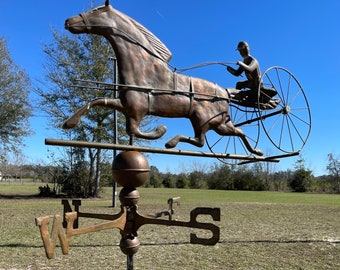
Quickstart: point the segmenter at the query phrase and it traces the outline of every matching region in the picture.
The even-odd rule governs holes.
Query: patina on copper
[[[106,99],[100,98],[92,101],[80,109],[64,123],[63,128],[72,128],[77,125],[81,116],[94,106],[104,106],[122,112],[126,118],[126,128],[129,135],[147,139],[157,139],[164,135],[166,128],[163,124],[151,132],[142,132],[139,128],[140,123],[146,115],[175,118],[187,118],[191,121],[194,131],[194,137],[179,135],[174,137],[165,144],[166,148],[173,148],[180,142],[185,142],[200,147],[204,145],[205,134],[209,130],[213,130],[221,135],[234,136],[239,136],[248,150],[257,155],[262,155],[262,151],[252,147],[242,130],[234,126],[230,119],[229,106],[229,94],[225,89],[212,82],[197,78],[189,77],[172,71],[167,67],[172,55],[168,49],[161,41],[142,25],[126,15],[114,9],[107,1],[106,5],[66,20],[65,25],[66,29],[75,34],[87,33],[100,35],[106,38],[111,44],[117,58],[119,77],[119,93],[119,97],[114,99]],[[138,91],[133,87],[128,86],[135,86],[139,88],[152,88],[155,90]],[[162,90],[170,90],[175,92],[170,93]]]

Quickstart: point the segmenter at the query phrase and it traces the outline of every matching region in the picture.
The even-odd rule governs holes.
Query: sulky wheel
[[[287,70],[281,67],[274,66],[266,70],[262,75],[258,98],[259,117],[263,128],[270,141],[280,150],[287,153],[299,152],[304,146],[309,136],[311,129],[311,117],[309,105],[307,101],[306,96],[300,84],[294,76]]]
[[[251,145],[256,148],[259,139],[260,127],[259,120],[252,121],[258,117],[258,113],[257,108],[246,107],[232,103],[231,102],[229,108],[230,112],[231,120],[235,127],[242,129]],[[212,153],[219,153],[240,155],[244,155],[248,156],[252,155],[246,148],[240,138],[236,136],[222,136],[217,134],[213,131],[209,131],[206,137],[206,142],[209,149]],[[232,165],[240,162],[240,160],[230,159],[218,158],[221,162]]]

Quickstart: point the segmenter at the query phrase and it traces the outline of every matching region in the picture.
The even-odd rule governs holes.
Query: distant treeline
[[[171,188],[207,189],[230,190],[271,191],[286,191],[332,193],[339,193],[339,187],[337,178],[333,175],[327,175],[315,177],[310,170],[300,166],[293,170],[280,171],[276,172],[270,170],[270,167],[263,163],[258,163],[251,165],[244,165],[234,166],[220,163],[204,169],[198,169],[188,172],[173,173],[171,172],[160,172],[156,166],[150,166],[150,179],[146,182],[145,187],[154,188],[164,187]],[[82,166],[81,169],[74,166],[72,170],[64,167],[35,165],[24,165],[20,166],[12,165],[8,165],[1,168],[2,176],[6,175],[11,177],[11,179],[27,179],[48,184],[52,187],[53,194],[64,193],[71,195],[85,197],[91,196],[91,192],[93,187],[93,183],[89,182],[87,177],[86,166]],[[101,187],[106,186],[112,186],[113,182],[111,174],[111,164],[103,163],[101,170]],[[1,181],[7,181],[4,177]]]

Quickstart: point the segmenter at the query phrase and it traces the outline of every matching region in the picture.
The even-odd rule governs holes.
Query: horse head
[[[72,34],[91,33],[97,33],[93,31],[98,31],[98,29],[103,28],[112,27],[112,25],[108,25],[107,20],[107,16],[104,15],[113,10],[113,8],[109,5],[107,0],[105,5],[91,10],[88,12],[82,13],[76,16],[69,18],[65,21],[65,29],[69,30]]]
[[[125,41],[143,48],[147,52],[151,55],[162,60],[166,63],[171,59],[172,55],[166,46],[152,33],[138,22],[126,15],[116,10],[110,5],[108,0],[107,0],[104,5],[70,18],[65,21],[65,28],[74,34],[78,34],[85,33],[101,35],[108,39],[115,49],[115,44],[119,38],[123,38]]]

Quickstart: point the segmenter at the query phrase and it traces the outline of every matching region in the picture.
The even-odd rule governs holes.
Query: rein
[[[172,68],[174,69],[174,72],[176,72],[180,73],[190,70],[207,66],[214,65],[218,65],[227,66],[232,64],[236,64],[236,62],[206,62],[193,66],[187,68],[177,69],[176,67]]]

